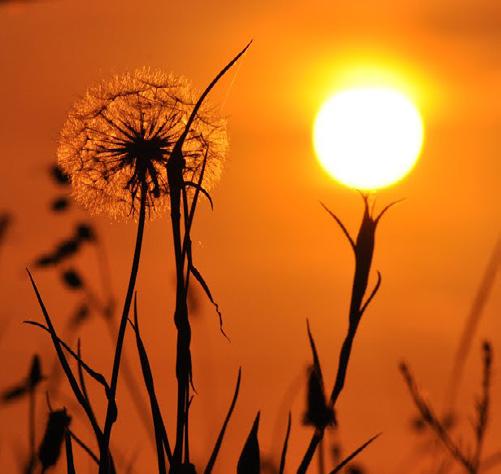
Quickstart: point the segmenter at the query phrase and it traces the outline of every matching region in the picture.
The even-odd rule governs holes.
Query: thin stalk
[[[146,200],[147,196],[146,183],[142,183],[141,192],[139,216],[134,254],[128,286],[119,327],[116,345],[110,385],[108,396],[108,402],[102,440],[100,444],[100,457],[99,474],[108,474],[110,463],[109,443],[113,424],[117,417],[115,399],[117,388],[121,357],[126,328],[134,291],[139,266],[144,229],[146,210]]]
[[[188,318],[188,311],[186,299],[187,291],[184,272],[185,260],[182,254],[181,221],[181,182],[179,186],[171,186],[171,219],[176,270],[176,300],[174,318],[177,331],[176,374],[178,389],[176,432],[176,439],[173,457],[173,463],[174,473],[178,466],[182,466],[183,458],[183,446],[187,414],[186,410],[191,368],[190,343],[191,339],[191,329]]]
[[[325,474],[325,451],[324,440],[323,437],[319,444],[318,455],[318,470],[319,474]]]

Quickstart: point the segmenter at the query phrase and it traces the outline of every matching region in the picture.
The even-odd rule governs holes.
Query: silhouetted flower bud
[[[54,411],[49,414],[49,416],[45,432],[38,452],[38,456],[42,466],[43,471],[56,464],[61,452],[62,443],[64,439],[65,432],[69,425],[72,419],[68,415],[65,408]]]
[[[323,429],[329,426],[333,426],[335,422],[334,410],[328,406],[325,394],[321,375],[316,367],[313,364],[308,371],[307,409],[303,419],[304,425],[311,425],[318,429]]]

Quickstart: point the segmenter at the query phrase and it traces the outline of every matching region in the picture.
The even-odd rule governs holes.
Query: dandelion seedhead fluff
[[[169,189],[166,167],[174,145],[183,132],[196,101],[196,97],[185,79],[169,74],[144,68],[111,79],[92,88],[74,105],[62,130],[58,152],[58,163],[71,179],[75,198],[93,213],[107,214],[120,221],[137,214],[140,205],[142,192],[146,192],[146,206],[148,218],[154,217],[167,208]],[[198,182],[205,157],[206,161],[203,178],[203,188],[208,189],[219,178],[227,145],[225,122],[213,107],[204,104],[199,111],[184,142],[183,149],[184,163],[183,176],[187,182]]]

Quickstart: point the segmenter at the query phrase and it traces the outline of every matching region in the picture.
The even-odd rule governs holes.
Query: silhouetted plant
[[[194,468],[189,459],[188,417],[191,398],[189,394],[191,379],[190,330],[187,308],[189,277],[193,276],[200,284],[220,315],[218,308],[205,281],[193,264],[190,233],[200,192],[212,202],[204,182],[218,177],[226,143],[223,121],[205,103],[206,96],[218,81],[246,50],[248,45],[215,78],[195,103],[183,79],[143,70],[124,76],[90,90],[84,98],[75,105],[64,128],[58,153],[61,170],[71,178],[76,199],[96,212],[106,212],[116,218],[137,217],[138,227],[132,268],[118,333],[110,383],[85,363],[57,334],[33,278],[32,283],[47,325],[31,322],[49,332],[62,367],[77,399],[84,410],[93,428],[99,448],[99,473],[107,474],[115,470],[109,447],[112,428],[117,416],[115,399],[124,337],[138,269],[145,222],[169,204],[177,272],[176,307],[174,318],[178,334],[176,373],[178,381],[178,403],[175,446],[170,461],[170,473],[191,472]],[[103,386],[108,402],[104,425],[101,430],[87,394],[83,375],[84,371]],[[79,228],[77,237],[62,243],[53,254],[38,260],[42,266],[52,265],[78,250],[79,243],[90,238],[90,234]],[[86,286],[77,271],[68,268],[63,274],[65,284],[74,289],[82,289]],[[144,349],[136,332],[145,382],[151,395]],[[69,366],[65,352],[78,362],[78,381]],[[152,404],[153,416],[160,416]]]
[[[405,363],[401,363],[400,370],[422,421],[429,427],[446,450],[468,474],[479,474],[482,464],[482,454],[485,436],[489,418],[490,397],[492,370],[492,347],[487,341],[482,344],[482,361],[483,371],[481,389],[481,394],[475,404],[476,417],[473,425],[474,431],[474,445],[472,449],[466,449],[453,439],[449,431],[449,427],[445,426],[427,401],[420,392],[408,367]]]
[[[372,216],[369,207],[367,195],[362,195],[364,203],[364,214],[356,240],[353,239],[340,219],[322,203],[322,205],[340,227],[349,242],[355,257],[355,268],[348,319],[348,330],[340,352],[337,373],[332,391],[326,405],[328,409],[334,411],[337,400],[343,389],[345,381],[353,344],[362,316],[379,289],[381,282],[381,276],[379,272],[375,287],[364,301],[367,290],[375,243],[375,237],[377,226],[381,218],[394,203],[387,205],[376,217]],[[329,425],[322,426],[319,424],[315,429],[313,436],[298,469],[298,473],[304,474],[310,464],[317,447],[324,437],[325,428]],[[312,338],[310,333],[310,343]]]
[[[42,373],[40,357],[36,354],[32,358],[29,372],[23,381],[3,391],[0,395],[1,403],[10,403],[18,401],[26,396],[28,400],[28,441],[29,451],[28,458],[24,470],[25,474],[30,474],[34,472],[36,461],[35,451],[36,435],[35,431],[36,423],[36,392],[39,385],[45,378]]]

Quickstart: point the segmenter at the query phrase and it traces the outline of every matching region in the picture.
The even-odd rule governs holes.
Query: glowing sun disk
[[[337,180],[347,186],[363,190],[372,190],[390,185],[401,179],[412,169],[418,158],[423,143],[423,123],[418,110],[408,98],[396,89],[381,87],[355,87],[338,92],[324,103],[315,120],[313,134],[314,147],[319,160],[324,169]]]

